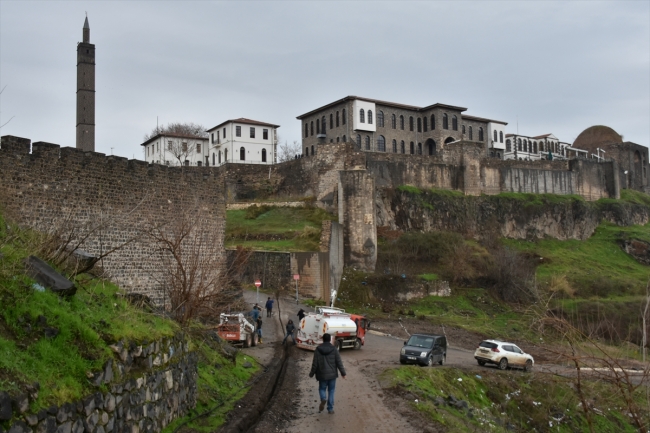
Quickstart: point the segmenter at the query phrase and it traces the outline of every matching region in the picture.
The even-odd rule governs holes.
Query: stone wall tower
[[[77,81],[76,134],[76,148],[86,151],[95,151],[95,45],[90,43],[90,30],[88,20],[86,15],[83,31],[83,42],[77,44]]]

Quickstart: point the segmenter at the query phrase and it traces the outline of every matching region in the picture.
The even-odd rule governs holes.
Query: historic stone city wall
[[[30,140],[5,135],[0,143],[0,202],[6,215],[25,225],[43,232],[71,235],[80,242],[79,248],[97,256],[116,248],[120,249],[102,259],[101,265],[111,279],[127,291],[145,294],[158,304],[164,303],[164,294],[159,283],[162,263],[158,246],[147,234],[152,228],[168,225],[178,220],[181,215],[199,222],[193,232],[198,236],[209,235],[216,258],[214,262],[218,268],[223,266],[224,251],[223,244],[225,225],[225,198],[222,171],[216,168],[200,167],[187,168],[148,164],[143,162],[39,142],[32,145],[30,154]]]

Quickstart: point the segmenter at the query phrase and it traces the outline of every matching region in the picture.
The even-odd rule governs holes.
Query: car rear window
[[[480,347],[491,349],[498,347],[497,344],[490,342],[484,341],[480,343],[479,346]]]

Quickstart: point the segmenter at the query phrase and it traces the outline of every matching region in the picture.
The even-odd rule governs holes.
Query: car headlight
[[[420,356],[423,357],[425,357],[427,354],[427,352],[421,352]]]
[[[404,355],[406,353],[405,348],[402,348],[401,350],[401,354]]]

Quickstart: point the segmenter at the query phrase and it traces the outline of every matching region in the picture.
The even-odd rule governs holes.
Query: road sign
[[[259,288],[261,286],[261,282],[260,280],[256,280],[255,282],[255,286]]]
[[[300,279],[300,275],[298,274],[294,274],[293,277],[294,280],[298,280]]]

